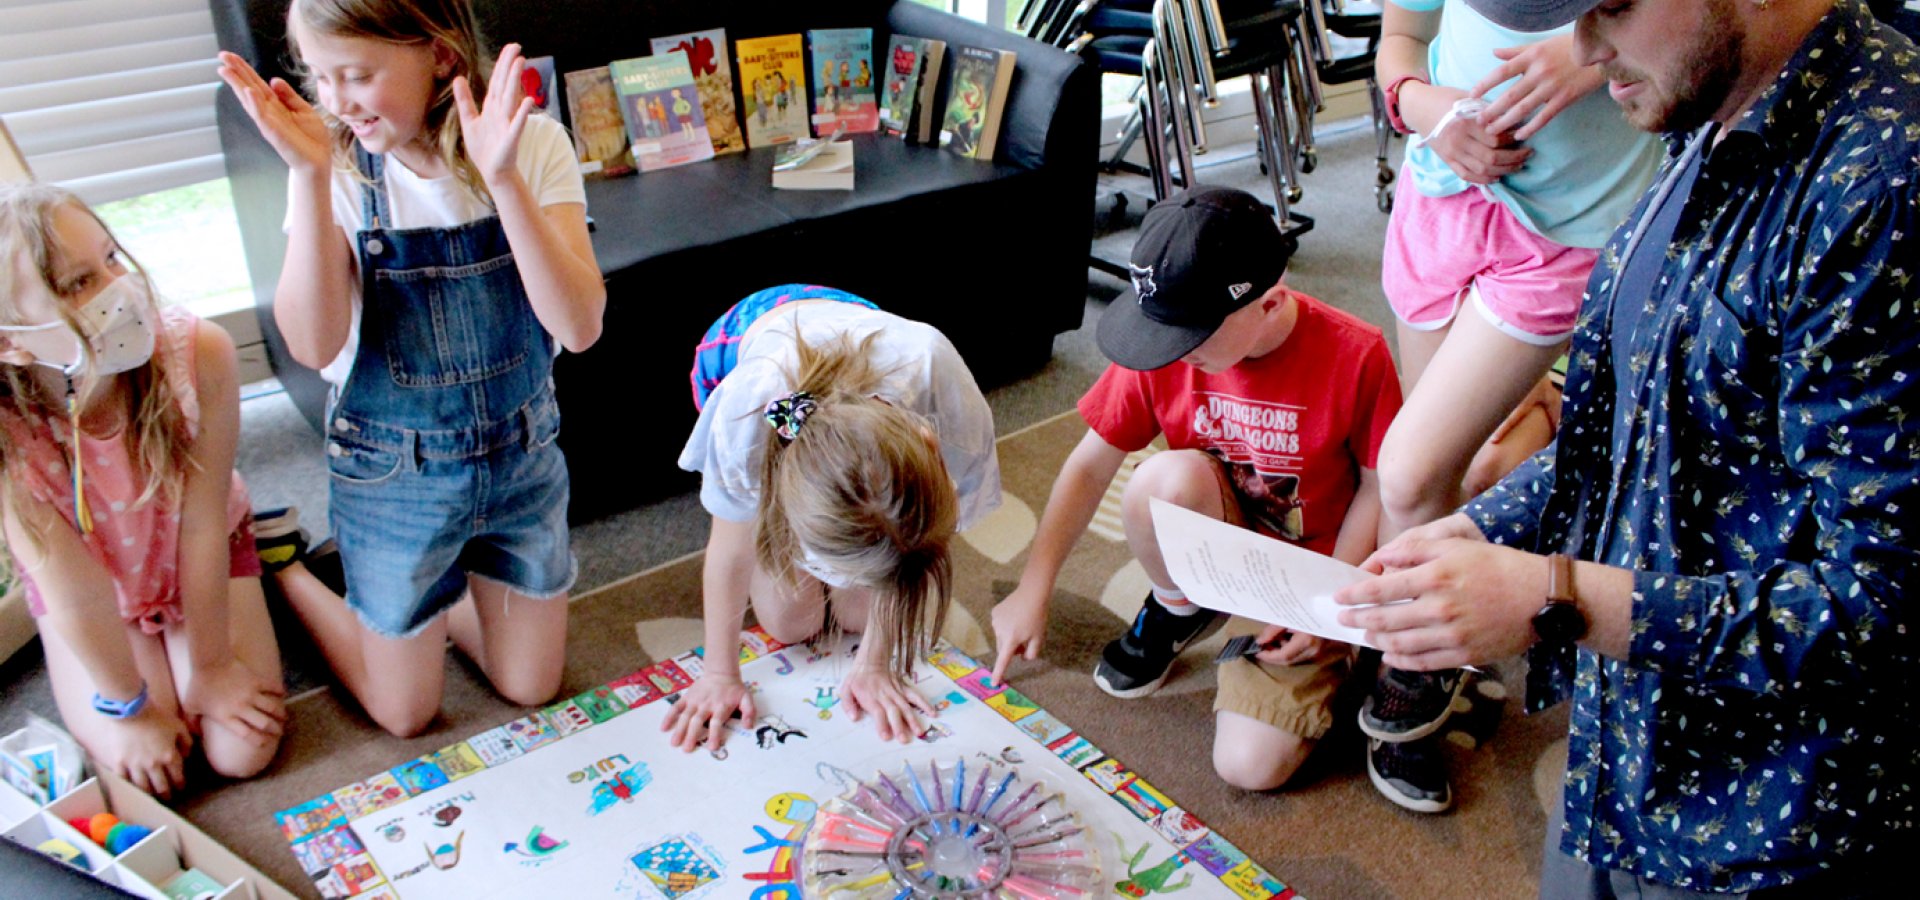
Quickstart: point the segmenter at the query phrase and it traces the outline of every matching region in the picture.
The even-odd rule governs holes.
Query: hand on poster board
[[[871,713],[875,716],[875,726],[881,739],[908,743],[923,729],[915,710],[930,717],[938,716],[930,701],[910,686],[902,684],[885,665],[857,664],[841,685],[843,705],[855,722],[860,721],[864,714]]]
[[[725,724],[730,718],[739,717],[750,723],[757,719],[751,691],[737,675],[729,676],[707,670],[683,693],[662,722],[662,730],[670,733],[670,745],[689,753],[703,746],[711,752],[719,749],[726,733]]]

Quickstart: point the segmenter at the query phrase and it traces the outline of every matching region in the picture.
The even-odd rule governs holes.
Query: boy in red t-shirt
[[[1381,330],[1286,287],[1281,278],[1293,248],[1258,201],[1244,191],[1202,187],[1164,200],[1148,213],[1131,257],[1134,291],[1109,307],[1097,331],[1101,348],[1114,362],[1078,405],[1090,428],[1055,483],[1019,586],[992,614],[998,654],[993,676],[997,683],[1014,655],[1038,656],[1056,575],[1128,455],[1164,433],[1169,449],[1141,462],[1124,490],[1122,512],[1128,543],[1154,587],[1127,633],[1107,645],[1094,676],[1101,689],[1121,698],[1144,696],[1164,683],[1174,660],[1215,617],[1188,601],[1167,575],[1149,512],[1149,499],[1156,498],[1359,565],[1374,550],[1380,510],[1375,457],[1401,401],[1399,382]],[[1283,785],[1331,725],[1334,694],[1351,667],[1348,646],[1236,618],[1227,627],[1232,634],[1257,634],[1261,653],[1219,667],[1214,768],[1231,785],[1262,791]]]

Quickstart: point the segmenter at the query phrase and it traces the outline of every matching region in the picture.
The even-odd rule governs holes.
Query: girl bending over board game
[[[66,726],[98,764],[163,797],[184,784],[183,764],[197,734],[211,768],[228,777],[250,777],[269,765],[280,742],[285,713],[278,648],[266,611],[246,487],[233,468],[239,416],[236,352],[226,332],[179,307],[157,310],[146,278],[91,210],[66,190],[40,184],[0,185],[0,448],[6,538],[22,573],[29,610],[36,616],[56,701]]]
[[[522,94],[520,48],[509,43],[489,72],[466,0],[293,0],[288,34],[320,109],[279,78],[268,84],[240,57],[223,52],[220,74],[289,167],[288,253],[273,310],[293,356],[333,383],[326,420],[332,530],[345,568],[346,602],[293,603],[340,679],[381,726],[402,737],[424,731],[440,706],[447,638],[473,659],[498,692],[516,704],[541,704],[558,692],[563,664],[568,590],[575,578],[565,516],[570,491],[550,373],[557,346],[582,351],[598,339],[606,296],[587,233],[583,185],[568,135]],[[486,96],[477,102],[469,82],[485,84]]]
[[[706,648],[704,671],[663,722],[677,748],[720,747],[728,718],[756,719],[753,701],[737,667],[739,637],[749,602],[762,626],[783,643],[799,643],[839,629],[864,634],[839,691],[853,718],[872,713],[881,738],[907,742],[921,730],[915,710],[934,715],[932,704],[910,687],[911,669],[940,631],[951,598],[951,538],[999,506],[1000,488],[991,412],[966,366],[947,339],[931,326],[893,316],[858,296],[819,286],[785,285],[749,295],[716,321],[696,351],[691,383],[700,417],[678,463],[702,474],[701,501],[713,517],[703,570]]]

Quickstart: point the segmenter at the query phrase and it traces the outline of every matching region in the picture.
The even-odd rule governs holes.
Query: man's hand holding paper
[[[1207,608],[1238,615],[1293,631],[1344,642],[1370,646],[1363,630],[1340,624],[1337,617],[1342,608],[1332,600],[1336,590],[1371,577],[1366,572],[1328,557],[1193,512],[1155,498],[1150,505],[1163,558],[1170,576],[1191,601]]]

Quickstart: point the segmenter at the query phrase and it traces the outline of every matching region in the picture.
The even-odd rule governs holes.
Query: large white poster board
[[[1102,872],[1096,896],[1138,897],[1175,890],[1190,900],[1284,900],[1294,893],[1172,801],[1010,687],[988,687],[988,670],[946,646],[919,668],[917,688],[942,707],[917,740],[908,745],[880,742],[870,721],[853,722],[839,706],[840,655],[778,644],[762,633],[748,632],[742,673],[755,686],[759,721],[737,726],[720,752],[685,753],[670,747],[659,727],[673,698],[700,671],[700,656],[687,654],[276,815],[304,868],[328,900],[486,900],[492,898],[663,900],[800,900],[795,853],[816,807],[882,767],[897,774],[902,764],[983,756],[1017,765],[1027,780],[1043,780],[1097,834]]]

